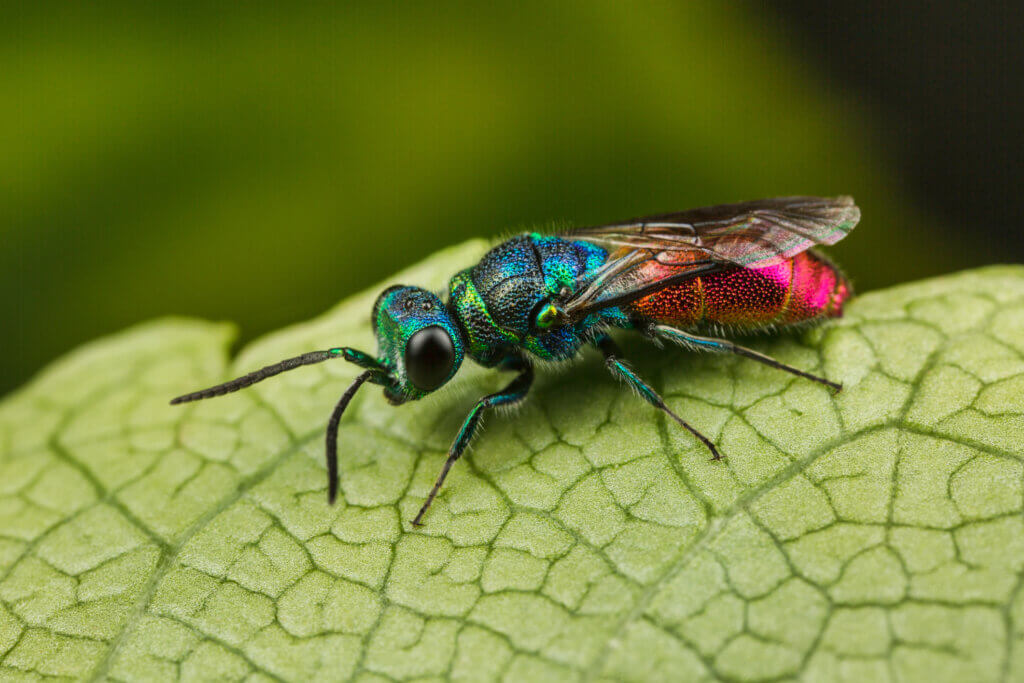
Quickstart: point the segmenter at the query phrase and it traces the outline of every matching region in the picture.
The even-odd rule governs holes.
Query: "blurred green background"
[[[445,245],[557,221],[585,224],[721,202],[788,194],[854,194],[863,210],[861,228],[831,252],[863,290],[981,263],[992,256],[908,188],[886,144],[884,120],[858,90],[833,77],[786,19],[755,4],[578,2],[181,4],[104,3],[7,7],[0,18],[0,315],[4,326],[0,392],[19,385],[48,360],[98,335],[156,315],[177,314],[238,321],[245,339],[312,315]]]

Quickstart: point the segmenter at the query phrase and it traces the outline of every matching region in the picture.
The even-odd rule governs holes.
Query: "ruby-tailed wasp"
[[[451,380],[467,356],[482,366],[517,373],[505,389],[479,399],[462,424],[434,485],[412,523],[419,525],[455,461],[463,454],[487,409],[520,402],[532,387],[534,361],[565,361],[589,345],[600,350],[610,371],[700,440],[716,460],[721,457],[713,442],[671,410],[655,390],[626,365],[608,331],[615,329],[633,330],[652,340],[669,340],[690,349],[734,353],[839,390],[840,386],[720,337],[816,322],[839,315],[853,290],[838,268],[810,247],[834,244],[855,227],[861,214],[851,198],[786,197],[689,210],[552,234],[526,233],[494,246],[477,264],[452,276],[444,297],[415,286],[393,286],[378,295],[371,318],[378,345],[376,356],[346,346],[311,352],[271,365],[223,384],[172,399],[173,404],[219,396],[304,365],[340,357],[364,369],[339,399],[327,425],[326,448],[329,502],[334,502],[338,491],[337,432],[341,416],[358,389],[366,382],[382,385],[385,397],[394,405],[423,398]]]

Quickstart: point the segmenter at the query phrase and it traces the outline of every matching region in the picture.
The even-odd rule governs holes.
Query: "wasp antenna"
[[[240,390],[265,379],[301,366],[313,364],[328,360],[333,358],[344,357],[348,359],[347,349],[341,348],[333,348],[328,350],[310,352],[272,364],[233,380],[202,390],[176,397],[169,402],[173,405],[215,397]]]
[[[339,485],[338,472],[337,443],[337,434],[340,420],[348,405],[363,383],[367,381],[373,374],[373,370],[367,370],[357,377],[340,398],[332,413],[327,427],[325,452],[328,476],[328,502],[333,505],[336,499]]]

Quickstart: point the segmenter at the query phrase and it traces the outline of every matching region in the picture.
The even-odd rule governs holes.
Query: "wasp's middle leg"
[[[606,366],[612,374],[625,381],[638,392],[641,397],[649,403],[664,412],[676,422],[700,440],[712,454],[714,460],[721,459],[721,455],[714,444],[705,436],[695,428],[681,418],[666,405],[662,397],[621,360],[621,355],[617,346],[609,336],[603,335],[594,340],[594,345],[604,354]]]

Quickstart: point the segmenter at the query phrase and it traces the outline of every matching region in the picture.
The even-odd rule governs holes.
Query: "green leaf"
[[[178,408],[168,398],[305,350],[343,344],[374,350],[367,319],[376,290],[354,297],[322,317],[259,341],[227,365],[229,326],[171,319],[146,324],[75,351],[0,405],[0,676],[134,679],[398,679],[434,677],[468,680],[756,680],[795,677],[817,680],[1019,680],[1024,674],[1024,468],[1024,267],[993,267],[861,296],[842,320],[805,334],[756,340],[757,349],[846,383],[841,395],[748,361],[628,344],[636,369],[664,392],[673,408],[715,439],[727,458],[713,463],[695,440],[612,380],[593,356],[567,371],[546,373],[531,400],[513,416],[494,416],[452,475],[420,531],[407,525],[431,485],[471,397],[498,387],[505,377],[468,367],[449,392],[394,410],[374,391],[359,395],[342,424],[342,504],[326,506],[322,440],[327,414],[354,369],[341,362],[304,368],[229,397]],[[484,249],[477,241],[438,254],[400,279],[436,287]]]

